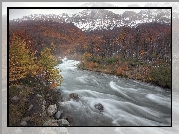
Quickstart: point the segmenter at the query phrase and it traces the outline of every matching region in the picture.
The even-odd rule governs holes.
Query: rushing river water
[[[127,79],[119,78],[115,76],[101,73],[97,72],[93,72],[84,70],[80,70],[76,67],[77,61],[71,60],[64,60],[63,63],[57,66],[61,71],[62,69],[61,75],[64,77],[62,85],[59,89],[64,97],[69,98],[69,94],[73,93],[77,93],[80,97],[79,101],[74,101],[72,100],[64,102],[60,102],[60,104],[65,113],[67,113],[74,117],[74,121],[72,125],[77,126],[171,126],[171,92],[149,84]],[[100,103],[104,106],[104,112],[99,112],[93,105]]]

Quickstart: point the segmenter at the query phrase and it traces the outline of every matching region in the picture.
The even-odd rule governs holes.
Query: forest
[[[69,18],[68,14],[56,15],[36,15],[24,16],[22,19],[9,20],[9,35],[8,39],[9,54],[8,58],[9,72],[9,99],[10,105],[9,110],[10,114],[9,118],[10,126],[18,125],[23,126],[21,123],[23,116],[28,116],[33,117],[28,120],[30,126],[41,126],[45,121],[49,119],[49,116],[42,116],[45,118],[39,118],[40,114],[35,111],[41,109],[42,100],[38,98],[39,94],[43,94],[40,98],[47,100],[47,106],[54,104],[58,97],[58,94],[55,89],[63,83],[63,77],[60,70],[55,67],[62,62],[61,59],[65,57],[75,60],[80,61],[78,65],[78,69],[104,73],[113,75],[122,78],[131,79],[144,82],[170,90],[172,89],[171,75],[172,53],[172,49],[171,22],[168,10],[164,10],[158,11],[158,14],[152,14],[151,10],[145,10],[138,13],[127,11],[120,15],[104,10],[86,10]],[[31,100],[35,108],[33,112],[27,112],[31,105]],[[13,101],[17,99],[17,96],[24,101],[20,101],[18,105]],[[80,26],[89,26],[89,30]],[[135,23],[139,20],[143,23]],[[33,101],[37,99],[37,102]]]
[[[26,45],[31,52],[36,53],[33,55],[39,56],[44,47],[51,48],[51,52],[53,53],[56,58],[66,56],[72,59],[76,59],[82,61],[79,68],[108,73],[123,77],[125,77],[150,83],[167,88],[171,88],[171,26],[170,21],[163,17],[169,14],[164,10],[155,16],[155,20],[152,16],[150,10],[146,11],[140,12],[137,17],[133,12],[125,12],[119,17],[118,15],[117,17],[125,21],[125,18],[131,17],[130,21],[132,21],[136,18],[140,18],[142,21],[141,13],[148,13],[148,19],[152,18],[152,22],[141,23],[134,27],[126,25],[119,27],[115,27],[112,29],[100,29],[84,31],[74,25],[73,21],[77,20],[77,15],[70,21],[65,22],[54,15],[45,16],[41,15],[39,18],[37,15],[32,15],[18,20],[14,20],[10,21],[9,26],[9,32],[10,42],[14,35],[26,41]],[[109,12],[105,11],[112,17],[116,18],[116,15]],[[91,13],[93,17],[96,10],[92,10]],[[78,17],[78,21],[80,20]]]

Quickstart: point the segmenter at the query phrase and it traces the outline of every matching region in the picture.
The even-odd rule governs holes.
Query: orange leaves
[[[52,81],[51,85],[50,83],[50,89],[53,90],[56,88],[57,84],[56,85],[55,81]]]
[[[116,69],[116,71],[117,75],[121,76],[124,75],[124,71],[123,68],[119,67]]]
[[[140,51],[140,56],[144,56],[142,55],[148,54],[148,52],[146,52],[143,50]]]
[[[94,68],[98,67],[98,63],[94,62],[90,62],[89,61],[88,66],[90,69],[94,69]]]
[[[122,67],[124,71],[128,71],[129,70],[128,63],[126,62],[124,62],[123,67]]]

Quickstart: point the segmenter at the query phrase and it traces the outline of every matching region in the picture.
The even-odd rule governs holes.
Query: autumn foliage
[[[64,22],[54,16],[53,17],[41,15],[42,20],[36,16],[34,21],[32,15],[21,20],[15,20],[10,22],[10,28],[9,33],[12,38],[14,33],[21,37],[25,40],[30,52],[34,52],[31,55],[35,55],[35,66],[32,59],[27,65],[30,63],[32,68],[36,68],[36,72],[40,72],[41,75],[37,74],[37,76],[47,84],[50,83],[54,83],[54,74],[58,73],[55,69],[47,65],[54,65],[51,59],[55,59],[52,55],[56,57],[62,57],[66,56],[72,58],[82,61],[80,67],[86,69],[108,73],[123,77],[123,76],[134,79],[150,82],[161,86],[152,70],[160,70],[160,66],[164,63],[167,70],[170,70],[171,66],[171,26],[169,16],[166,23],[164,19],[165,13],[162,16],[153,16],[153,20],[144,23],[140,23],[135,26],[126,25],[119,27],[115,27],[112,29],[108,28],[104,29],[96,29],[89,31],[83,31],[71,22]],[[139,16],[138,19],[152,19],[142,15],[150,13],[149,9],[141,12],[138,15],[133,12],[124,12],[118,21],[129,21],[135,20],[136,15]],[[27,72],[22,70],[22,75],[18,79],[25,78]],[[171,87],[171,80],[166,78],[170,83],[166,86]],[[165,71],[169,76],[171,71]],[[125,20],[129,17],[132,20]],[[27,59],[31,59],[30,55]],[[36,64],[39,67],[35,67]],[[12,80],[17,78],[11,78]],[[162,74],[161,74],[163,76],[167,76]]]
[[[61,72],[56,68],[55,69],[56,63],[57,65],[56,59],[51,52],[51,49],[46,47],[40,52],[40,55],[37,55],[36,52],[31,51],[28,47],[28,43],[26,40],[19,36],[14,34],[14,35],[10,37],[9,57],[9,84],[21,84],[21,82],[25,79],[29,80],[33,78],[34,79],[41,83],[45,84],[47,86],[51,87],[51,89],[61,85],[62,77],[59,73]]]
[[[30,51],[27,47],[26,41],[22,39],[17,36],[13,36],[10,40],[9,58],[9,79],[10,83],[16,82],[22,79],[27,77],[28,76],[34,77],[37,73],[36,70],[37,66],[34,61],[35,60],[34,53],[30,52]]]

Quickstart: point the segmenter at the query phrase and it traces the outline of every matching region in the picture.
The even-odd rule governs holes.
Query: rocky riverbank
[[[64,99],[59,90],[38,89],[29,87],[27,86],[11,86],[10,88],[9,101],[9,126],[70,126],[73,121],[73,117],[64,112],[60,107],[60,105],[59,101],[66,101],[68,100],[73,99],[77,101],[79,98],[77,94],[70,94],[68,99]]]

